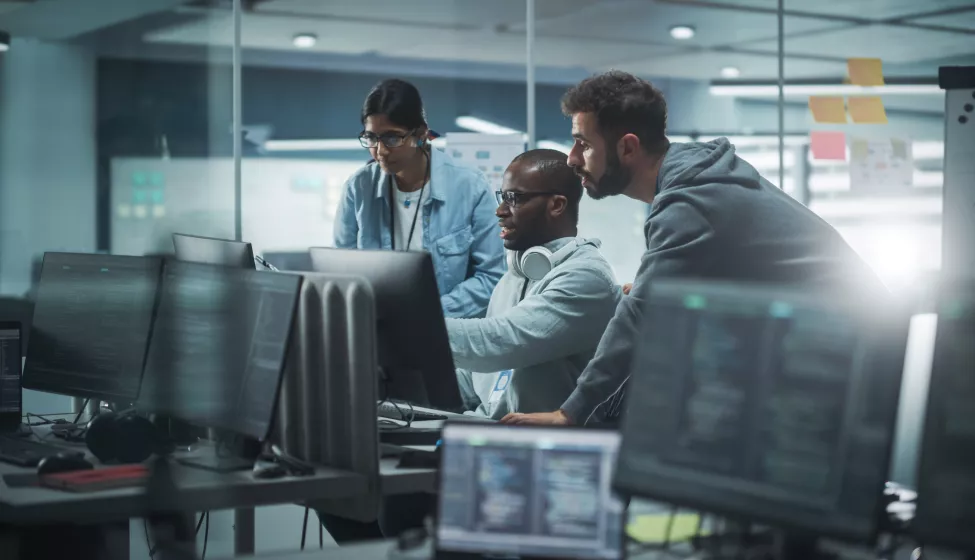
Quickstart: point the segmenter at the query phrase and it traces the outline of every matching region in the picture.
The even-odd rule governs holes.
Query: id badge
[[[512,374],[512,370],[504,370],[499,373],[496,383],[491,395],[490,400],[491,405],[496,404],[500,401],[506,390],[510,382]]]

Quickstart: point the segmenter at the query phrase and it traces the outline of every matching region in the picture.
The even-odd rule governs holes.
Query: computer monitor
[[[162,262],[156,258],[95,254],[45,253],[36,297],[31,336],[23,376],[23,388],[119,403],[131,403],[138,397],[148,342],[150,337]]]
[[[378,352],[379,365],[383,370],[380,387],[383,398],[399,399],[421,406],[428,406],[447,411],[459,410],[463,408],[431,258],[427,252],[359,250],[311,248],[312,266],[316,272],[345,274],[364,277],[371,283],[376,301]]]
[[[173,233],[173,241],[177,260],[182,261],[240,268],[255,269],[255,262],[253,250],[251,243]]]
[[[612,474],[620,444],[619,432],[577,428],[512,426],[497,424],[447,422],[442,432],[442,460],[440,472],[439,507],[435,535],[437,552],[504,556],[589,559],[618,559],[623,557],[625,514],[622,502],[611,490]]]
[[[641,342],[633,363],[621,428],[622,442],[615,482],[618,491],[774,526],[786,535],[812,535],[866,542],[874,541],[885,506],[882,496],[888,472],[910,315],[889,306],[872,308],[865,302],[770,287],[674,280],[656,280],[645,303]]]
[[[0,322],[0,432],[19,426],[22,418],[21,361],[21,324],[17,322]]]
[[[279,274],[191,263],[169,262],[165,267],[153,336],[150,342],[138,408],[163,414],[205,427],[220,429],[260,440],[267,436],[277,400],[301,279],[299,275]]]
[[[917,508],[911,524],[911,531],[918,541],[926,545],[947,547],[975,553],[975,532],[971,529],[975,519],[975,430],[975,383],[975,282],[967,284],[954,284],[943,289],[938,306],[935,344],[922,440],[917,485]]]

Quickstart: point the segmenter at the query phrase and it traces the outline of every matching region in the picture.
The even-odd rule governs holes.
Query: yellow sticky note
[[[848,73],[851,83],[855,85],[866,86],[880,86],[884,85],[884,80],[882,70],[882,61],[878,58],[851,58],[847,60],[848,69]]]
[[[809,106],[815,122],[820,123],[825,123],[844,124],[847,122],[844,101],[844,97],[813,96],[809,98]]]
[[[663,543],[667,538],[667,527],[669,523],[670,513],[665,513],[640,515],[630,521],[627,527],[627,535],[636,541],[642,543]],[[676,514],[670,532],[670,542],[676,542],[686,540],[694,536],[698,531],[699,516],[695,514]],[[707,533],[702,531],[702,535]]]
[[[896,139],[892,139],[893,158],[902,159],[906,160],[908,157],[908,148],[907,143],[903,140]]]
[[[851,118],[854,123],[865,124],[886,124],[888,121],[881,97],[871,96],[869,97],[850,97],[848,100],[848,107]]]
[[[866,159],[869,153],[869,148],[867,140],[861,139],[854,139],[851,143],[851,159],[855,161],[862,161]]]

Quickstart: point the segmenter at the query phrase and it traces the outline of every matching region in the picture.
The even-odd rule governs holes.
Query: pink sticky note
[[[846,161],[846,140],[844,132],[824,131],[813,131],[810,135],[810,141],[812,154],[814,160],[833,160]]]

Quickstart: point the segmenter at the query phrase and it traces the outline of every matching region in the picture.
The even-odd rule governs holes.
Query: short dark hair
[[[548,189],[558,192],[567,198],[570,217],[577,222],[579,215],[579,207],[583,194],[583,188],[581,180],[575,172],[568,166],[566,153],[552,149],[534,149],[522,153],[514,158],[509,167],[517,165],[536,171]]]
[[[361,121],[363,126],[368,116],[381,114],[387,116],[392,123],[411,130],[427,126],[425,115],[421,98],[418,89],[410,83],[399,79],[387,79],[374,86],[367,96],[362,106]]]
[[[600,131],[610,145],[626,134],[637,135],[646,153],[657,154],[665,152],[669,144],[666,136],[667,108],[663,93],[649,82],[625,72],[614,70],[587,78],[566,92],[562,100],[562,110],[567,117],[579,113],[595,113]]]

